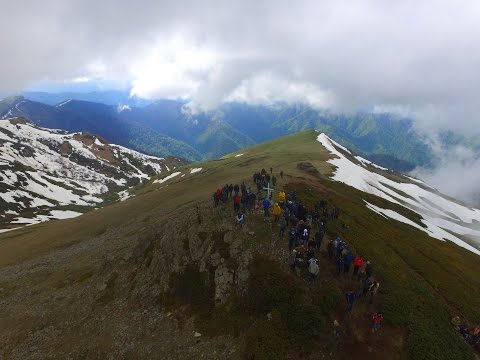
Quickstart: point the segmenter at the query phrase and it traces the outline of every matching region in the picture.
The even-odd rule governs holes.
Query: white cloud
[[[270,71],[265,71],[243,80],[225,100],[232,101],[238,101],[250,103],[272,103],[279,100],[290,102],[303,102],[315,107],[322,108],[334,106],[334,94],[329,91],[322,90],[312,83],[282,78]],[[294,72],[298,75],[299,71]]]
[[[427,183],[437,188],[442,192],[455,198],[463,200],[470,203],[480,200],[480,191],[478,182],[480,171],[480,159],[473,150],[461,145],[450,146],[444,147],[438,138],[430,137],[430,144],[439,161],[433,169],[429,168],[418,168],[412,171],[412,175],[421,179]]]
[[[77,77],[72,79],[71,82],[76,83],[85,83],[91,81],[91,79],[85,76],[80,76],[82,77]]]
[[[215,64],[217,57],[213,52],[206,48],[189,43],[182,37],[178,36],[171,39],[160,39],[155,41],[151,48],[147,49],[145,56],[139,56],[140,59],[135,60],[130,70],[130,74],[133,80],[132,85],[131,94],[147,98],[185,98],[190,97],[196,92],[203,82],[207,81],[208,75],[212,70]]]
[[[228,2],[217,0],[203,2],[147,0],[138,1],[48,0],[42,1],[20,0],[3,3],[2,13],[15,15],[3,17],[0,27],[4,52],[0,58],[0,92],[20,90],[37,81],[85,78],[133,84],[133,94],[151,97],[174,97],[191,98],[198,108],[210,108],[227,98],[242,98],[248,101],[297,100],[344,109],[385,104],[409,110],[420,118],[420,125],[428,130],[447,127],[466,132],[476,129],[479,121],[478,98],[480,51],[480,2],[476,0],[400,1],[361,0],[353,2],[309,0],[294,3],[284,0]]]

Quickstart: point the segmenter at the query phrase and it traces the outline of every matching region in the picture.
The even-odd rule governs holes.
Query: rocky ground
[[[108,229],[101,235],[18,265],[5,267],[0,270],[0,358],[26,359],[59,358],[122,358],[219,359],[234,358],[239,345],[236,340],[228,336],[208,338],[195,329],[194,321],[183,313],[172,312],[165,304],[168,299],[170,279],[192,265],[214,282],[216,303],[221,303],[230,292],[241,287],[248,277],[248,265],[252,255],[249,248],[255,235],[248,229],[235,229],[230,211],[198,204],[184,207],[175,211],[160,209],[121,227]]]

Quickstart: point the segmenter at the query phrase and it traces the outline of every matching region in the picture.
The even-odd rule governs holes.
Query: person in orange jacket
[[[353,265],[354,263],[354,269],[353,274],[354,276],[358,274],[359,269],[364,265],[365,261],[363,258],[357,255],[354,260]]]
[[[278,203],[275,203],[273,209],[273,213],[275,222],[277,222],[279,220],[281,213],[281,208]]]

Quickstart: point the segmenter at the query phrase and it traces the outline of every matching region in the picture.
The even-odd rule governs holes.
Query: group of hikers
[[[248,186],[243,182],[239,185],[226,185],[222,188],[218,188],[214,195],[215,207],[221,203],[226,204],[230,198],[233,203],[233,207],[235,214],[235,223],[240,226],[245,225],[245,214],[258,209],[262,211],[264,220],[278,226],[278,238],[288,240],[288,261],[292,271],[298,276],[304,276],[309,281],[315,281],[321,271],[319,259],[320,254],[334,263],[336,275],[350,280],[345,283],[352,284],[345,293],[346,311],[351,312],[357,302],[366,298],[371,305],[380,287],[380,282],[374,277],[372,263],[354,252],[344,239],[338,236],[324,244],[327,225],[339,218],[340,214],[340,209],[324,200],[319,201],[310,209],[297,198],[295,191],[288,192],[273,190],[278,184],[272,168],[268,171],[264,169],[253,174],[253,186]],[[459,333],[470,345],[479,350],[480,344],[480,324],[471,329],[459,322],[453,325]],[[380,312],[374,312],[371,316],[371,330],[374,334],[381,328],[384,318]],[[335,319],[334,326],[334,334],[339,334],[339,323]],[[283,179],[284,175],[281,171],[279,178]]]
[[[465,341],[473,347],[478,351],[480,351],[480,324],[478,324],[471,330],[462,322],[459,316],[455,316],[457,317],[452,318],[452,324],[457,332],[458,331]]]
[[[347,307],[348,311],[351,311],[356,300],[366,297],[370,298],[368,303],[372,304],[375,296],[379,288],[380,284],[373,276],[373,267],[370,261],[364,259],[359,255],[354,255],[346,242],[339,237],[329,242],[327,246],[328,258],[335,262],[337,276],[347,275],[351,275],[354,279],[358,280],[358,285],[350,290],[346,293]],[[351,270],[353,264],[353,272]]]
[[[294,200],[287,203],[293,210],[286,209],[286,217],[293,213],[294,218],[299,219],[290,229],[288,245],[290,253],[289,263],[293,271],[299,276],[306,270],[309,281],[315,281],[320,271],[318,257],[326,231],[326,227],[329,222],[339,218],[339,208],[333,207],[330,212],[327,208],[327,201],[321,200],[316,204],[314,213],[310,214],[308,210]],[[371,263],[358,255],[354,255],[346,242],[338,236],[327,243],[327,257],[335,262],[337,276],[343,276],[350,275],[359,284],[345,293],[348,311],[352,311],[354,303],[365,297],[369,298],[369,304],[373,303],[374,298],[378,291],[380,284],[373,276],[373,268]],[[372,316],[372,332],[376,332],[380,328],[384,318],[381,313],[375,312]],[[317,226],[317,231],[311,236],[313,224]],[[316,215],[322,213],[321,219]]]
[[[318,256],[320,252],[328,223],[339,218],[341,210],[335,206],[330,206],[326,200],[321,200],[316,203],[313,209],[309,209],[302,202],[298,200],[295,192],[275,191],[273,187],[277,186],[277,179],[271,167],[269,172],[265,169],[254,173],[252,178],[257,191],[253,190],[243,182],[239,185],[227,184],[222,187],[218,187],[213,195],[214,206],[225,205],[232,200],[236,226],[245,226],[246,214],[261,208],[265,221],[271,221],[279,227],[278,237],[284,238],[288,227],[289,264],[293,272],[299,276],[306,274],[308,281],[315,281],[320,271]],[[335,262],[337,275],[350,275],[359,282],[357,287],[346,292],[347,311],[351,311],[355,302],[363,297],[368,297],[371,304],[380,284],[372,277],[373,269],[370,261],[366,261],[360,256],[354,256],[346,242],[338,237],[327,244],[327,257]],[[380,329],[383,320],[383,316],[377,312],[372,315],[372,333]],[[279,175],[282,180],[284,175],[282,170]],[[312,234],[314,227],[316,231]],[[276,195],[274,201],[274,191]]]

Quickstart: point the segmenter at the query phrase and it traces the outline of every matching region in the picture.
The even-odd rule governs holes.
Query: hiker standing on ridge
[[[244,182],[242,182],[240,189],[241,187],[241,191],[242,195],[246,193],[246,186]]]
[[[263,185],[261,181],[258,181],[257,184],[257,193],[260,193],[262,189]]]
[[[254,192],[251,192],[249,196],[249,211],[254,211],[256,206],[256,198],[257,198]]]
[[[367,278],[372,276],[373,270],[372,266],[370,262],[371,261],[367,261],[366,263],[365,272],[367,276]]]
[[[289,248],[290,252],[295,246],[296,238],[296,232],[294,227],[291,227],[289,234]]]
[[[335,240],[330,240],[328,244],[327,245],[327,249],[328,255],[330,259],[333,259],[334,255],[335,248],[334,241]]]
[[[373,287],[375,283],[375,282],[372,276],[369,277],[368,276],[364,282],[363,293],[363,295],[369,294],[368,293]]]
[[[357,255],[354,260],[354,266],[353,275],[357,275],[359,270],[364,264],[364,259],[361,257]]]
[[[296,271],[295,270],[296,260],[297,250],[294,249],[290,251],[289,258],[289,264],[292,272]]]
[[[322,241],[324,237],[324,232],[320,230],[318,230],[314,237],[315,239],[317,251],[318,250],[321,248]]]
[[[279,237],[284,237],[285,235],[285,230],[287,226],[287,223],[284,217],[282,215],[279,220],[278,225],[280,229],[279,233]]]
[[[236,216],[235,218],[236,224],[237,225],[241,227],[243,227],[243,226],[245,222],[245,218],[244,214],[239,212]]]
[[[339,322],[335,319],[333,323],[333,329],[334,341],[337,341],[340,337],[340,326]]]
[[[312,282],[313,281],[317,278],[319,271],[318,261],[314,257],[308,260],[309,265],[308,266],[309,278]]]
[[[352,290],[348,291],[346,294],[347,305],[348,303],[347,311],[351,311],[353,307],[353,305],[355,301],[356,295],[354,291]]]
[[[378,291],[380,284],[379,282],[375,282],[371,288],[370,287],[369,293],[370,295],[369,304],[372,304],[375,296]]]
[[[384,319],[382,314],[378,313],[374,313],[372,317],[372,333],[373,333],[379,330]]]
[[[274,168],[270,167],[270,173],[273,174],[273,169]]]
[[[281,209],[278,203],[275,203],[273,207],[274,223],[275,221],[275,223],[279,221],[281,213]]]
[[[239,212],[240,208],[241,199],[237,192],[236,194],[233,198],[234,208],[234,212],[237,213]]]
[[[342,273],[344,266],[344,260],[342,256],[339,256],[336,261],[337,263],[337,275],[340,275]]]
[[[262,203],[263,208],[264,212],[264,217],[267,218],[270,216],[269,211],[271,204],[269,200],[268,199],[264,199]]]
[[[344,257],[344,273],[347,274],[349,273],[351,264],[353,260],[354,256],[353,256],[352,252],[348,251],[346,255]]]
[[[282,178],[283,180],[283,174],[284,176],[283,169],[280,173],[281,180]]]
[[[247,192],[245,191],[246,192],[242,192],[241,199],[241,206],[242,212],[245,212],[248,206],[249,200],[249,196]]]
[[[278,194],[278,201],[279,205],[283,208],[285,208],[285,205],[286,195],[284,191],[280,191]]]
[[[215,206],[218,206],[220,200],[222,196],[222,190],[219,186],[216,190],[215,195],[214,193],[214,198]]]

